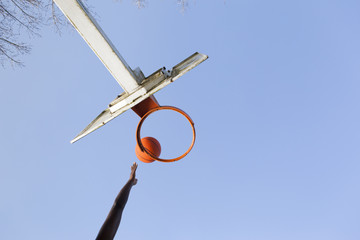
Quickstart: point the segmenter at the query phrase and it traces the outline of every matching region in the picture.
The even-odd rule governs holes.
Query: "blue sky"
[[[23,57],[26,68],[1,68],[0,94],[1,110],[0,139],[0,239],[94,239],[118,192],[127,180],[132,162],[139,162],[138,175],[139,182],[132,190],[116,239],[244,239],[248,240],[359,239],[360,201],[359,187],[360,97],[360,23],[360,2],[349,0],[287,1],[283,0],[265,1],[192,1],[183,15],[175,1],[149,1],[146,8],[138,10],[131,1],[89,1],[102,28],[132,68],[139,66],[147,76],[162,66],[170,68],[196,51],[210,55],[209,59],[155,95],[161,104],[177,106],[191,115],[197,130],[197,140],[193,150],[184,160],[168,164],[160,163],[144,164],[135,159],[135,130],[139,119],[133,112],[129,111],[73,145],[68,142],[106,107],[122,90],[78,34],[70,27],[63,29],[61,36],[55,33],[53,27],[43,28],[41,38],[23,38],[34,46],[31,54]],[[165,154],[171,154],[184,148],[190,136],[185,122],[170,114],[160,114],[143,127],[160,139]]]

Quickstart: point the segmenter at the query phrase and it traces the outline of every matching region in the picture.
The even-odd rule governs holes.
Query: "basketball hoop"
[[[141,151],[145,152],[148,156],[155,160],[163,162],[174,162],[179,160],[183,158],[190,152],[193,147],[195,142],[196,134],[195,130],[194,123],[188,114],[187,114],[182,110],[178,108],[170,106],[160,106],[150,110],[145,114],[142,117],[139,123],[138,124],[136,132],[136,139],[137,143],[141,150]],[[143,145],[141,141],[140,131],[143,123],[148,116],[154,112],[158,111],[161,110],[170,110],[175,111],[183,115],[189,122],[192,128],[193,135],[192,142],[190,146],[185,153],[178,157],[170,159],[162,159],[153,155],[148,151],[146,149]]]

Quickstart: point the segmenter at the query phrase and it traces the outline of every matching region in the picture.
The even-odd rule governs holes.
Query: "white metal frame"
[[[109,71],[124,90],[124,92],[108,105],[110,106],[106,109],[96,118],[80,133],[70,142],[72,143],[78,140],[97,129],[150,96],[177,79],[190,70],[208,58],[208,56],[200,53],[195,53],[169,70],[162,68],[145,78],[139,67],[132,70],[108,38],[80,0],[53,0],[83,38]]]

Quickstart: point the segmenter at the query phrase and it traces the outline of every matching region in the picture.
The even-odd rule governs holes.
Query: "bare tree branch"
[[[24,15],[29,18],[34,20],[37,19],[33,16],[29,14],[22,8],[24,6],[19,6],[18,2],[14,0],[11,0],[11,1]]]
[[[181,10],[179,10],[183,13],[185,12],[188,7],[188,0],[177,0],[177,4],[180,5]]]
[[[146,0],[133,0],[133,1],[138,8],[144,8],[146,6],[147,2]]]
[[[19,60],[19,56],[30,51],[30,47],[26,44],[19,42],[20,36],[39,36],[38,31],[43,19],[43,0],[0,0],[0,64],[3,65],[8,61],[15,66],[23,66],[22,62]]]

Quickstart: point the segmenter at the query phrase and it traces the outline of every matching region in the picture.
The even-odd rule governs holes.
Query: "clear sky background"
[[[53,27],[43,28],[41,38],[31,38],[32,53],[23,57],[26,68],[1,68],[0,95],[1,110],[0,139],[0,239],[60,239],[94,239],[119,191],[128,179],[132,162],[138,161],[138,184],[133,188],[115,239],[144,239],[277,240],[360,239],[360,174],[360,2],[354,0],[254,1],[190,0],[189,8],[183,15],[175,1],[149,0],[146,8],[140,10],[130,1],[110,1],[89,1],[101,26],[132,68],[139,66],[146,76],[163,66],[170,68],[196,51],[210,55],[209,59],[155,95],[161,104],[177,106],[192,116],[197,130],[197,140],[192,152],[184,160],[168,164],[155,162],[151,164],[140,163],[135,156],[135,131],[139,118],[132,111],[128,111],[105,126],[71,146],[69,141],[106,107],[122,90],[77,32],[68,27],[58,36]],[[172,155],[187,147],[191,132],[183,119],[169,113],[150,119],[143,131],[152,131],[161,142],[165,154]]]

